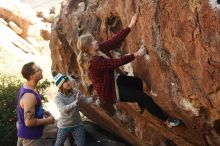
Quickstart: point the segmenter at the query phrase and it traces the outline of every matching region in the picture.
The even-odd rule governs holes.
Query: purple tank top
[[[24,120],[24,111],[22,107],[20,105],[20,101],[22,96],[26,93],[33,93],[35,96],[37,101],[37,105],[35,107],[35,118],[42,119],[43,119],[44,112],[42,107],[41,98],[40,94],[30,89],[27,89],[22,86],[19,91],[18,100],[17,113],[18,123],[17,136],[22,138],[33,139],[37,139],[41,138],[41,137],[43,133],[43,126],[31,127],[26,127]]]

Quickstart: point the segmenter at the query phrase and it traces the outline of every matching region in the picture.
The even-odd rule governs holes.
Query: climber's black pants
[[[141,79],[134,77],[122,75],[120,75],[117,79],[117,85],[118,83],[120,101],[123,102],[138,102],[138,104],[140,107],[144,106],[151,114],[157,117],[163,121],[166,121],[168,117],[164,114],[160,107],[154,102],[150,96],[146,95],[143,91],[143,85]]]

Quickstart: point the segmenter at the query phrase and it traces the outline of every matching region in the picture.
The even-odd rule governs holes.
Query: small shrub
[[[17,136],[16,131],[17,111],[17,96],[19,88],[21,85],[21,81],[15,77],[3,75],[1,75],[0,78],[0,122],[0,142],[1,144],[12,145],[16,145]]]
[[[39,84],[38,82],[37,89],[39,92],[40,93],[43,105],[44,105],[44,103],[48,102],[47,97],[46,90],[52,83],[46,79],[41,82]]]

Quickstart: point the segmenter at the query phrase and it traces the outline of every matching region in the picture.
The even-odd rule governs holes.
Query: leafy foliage
[[[42,102],[43,103],[44,103],[48,102],[47,97],[46,90],[52,83],[46,79],[47,80],[44,80],[37,85],[37,89],[41,96]]]
[[[16,131],[17,109],[16,111],[17,103],[17,96],[19,88],[21,84],[21,81],[15,77],[3,75],[1,75],[0,78],[0,121],[0,143],[10,145],[16,145],[16,140],[17,138]]]

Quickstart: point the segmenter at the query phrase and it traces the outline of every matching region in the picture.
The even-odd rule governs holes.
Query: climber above
[[[122,57],[118,59],[112,59],[112,58],[109,52],[111,50],[120,44],[127,36],[135,24],[137,20],[137,15],[134,15],[128,27],[116,34],[112,39],[99,43],[97,42],[91,34],[84,34],[78,38],[77,46],[80,52],[77,57],[77,60],[80,68],[81,76],[82,80],[84,84],[89,84],[87,75],[91,81],[94,88],[99,96],[100,104],[114,104],[117,102],[137,102],[141,110],[141,113],[146,109],[153,115],[166,123],[169,127],[178,126],[181,120],[170,120],[163,112],[160,108],[152,99],[152,98],[144,93],[143,88],[142,80],[138,78],[124,75],[117,75],[116,70],[119,67],[132,61],[137,58],[143,57],[147,52],[145,47],[141,46],[139,50],[133,54],[127,55]]]

